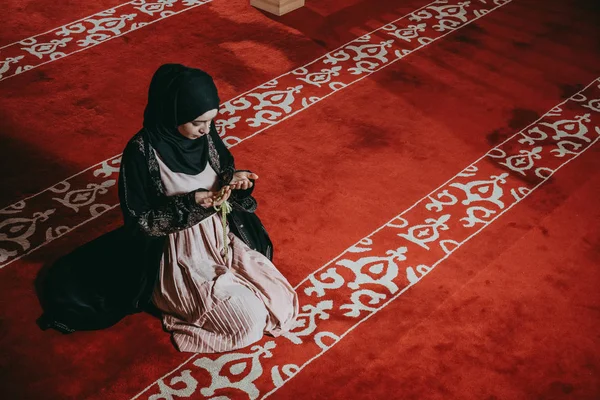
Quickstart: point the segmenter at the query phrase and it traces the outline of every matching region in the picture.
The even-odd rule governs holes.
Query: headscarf
[[[192,121],[199,116],[210,110],[219,108],[219,99],[217,89],[210,75],[203,71],[178,64],[165,64],[158,68],[153,77],[149,88],[148,101],[144,114],[144,127],[151,145],[158,153],[161,159],[171,171],[194,175],[198,174],[205,169],[208,159],[208,139],[206,135],[194,140],[185,137],[179,133],[177,127]],[[216,129],[213,121],[210,134],[216,134]]]

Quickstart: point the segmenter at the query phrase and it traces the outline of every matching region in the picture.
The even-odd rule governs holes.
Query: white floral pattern
[[[210,2],[213,0],[134,0],[111,9],[105,10],[83,19],[60,27],[43,34],[27,38],[0,48],[0,81],[9,78],[80,51],[97,45],[147,25]]]
[[[340,256],[311,274],[296,288],[300,296],[301,312],[293,329],[276,340],[265,338],[257,346],[224,355],[198,356],[203,369],[210,371],[210,392],[199,386],[199,394],[229,398],[265,398],[276,391],[370,316],[378,311],[419,282],[451,254],[548,180],[556,171],[600,140],[600,110],[593,109],[600,99],[600,77],[586,88],[547,113],[535,123],[494,148],[454,177],[376,231],[349,248]],[[224,380],[233,373],[227,359],[253,359],[252,369],[240,366],[237,379],[246,383],[241,388]],[[164,397],[168,392],[160,381],[138,396],[151,399]],[[193,369],[191,373],[198,377],[197,381],[208,381],[203,370]],[[268,356],[258,358],[256,351],[269,344]],[[561,152],[565,139],[571,143],[571,152]],[[190,395],[172,397],[173,399],[194,397]],[[185,365],[172,372],[178,374]]]

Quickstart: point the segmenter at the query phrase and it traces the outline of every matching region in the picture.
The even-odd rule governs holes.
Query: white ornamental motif
[[[46,231],[46,242],[49,242],[67,233],[72,229],[67,226],[58,226],[60,227],[52,228],[48,228]]]
[[[15,257],[19,252],[15,250],[11,251],[4,248],[0,248],[0,263],[2,263],[6,261],[10,258]]]
[[[425,224],[417,225],[410,228],[406,234],[398,234],[398,236],[402,237],[428,250],[431,250],[427,244],[438,240],[440,236],[439,231],[442,230],[444,231],[450,229],[446,223],[450,218],[450,214],[444,214],[439,219],[431,218],[425,220]]]
[[[170,387],[166,385],[163,379],[159,379],[157,383],[160,390],[160,393],[148,397],[148,400],[174,400],[174,396],[181,397],[190,397],[195,393],[198,383],[196,379],[191,376],[191,370],[183,370],[180,375],[172,378],[169,383]],[[180,389],[173,389],[176,385]],[[186,387],[181,387],[182,383]]]
[[[453,240],[447,239],[448,240],[443,240],[439,241],[439,244],[442,249],[445,253],[447,255],[451,253],[455,250],[460,246],[459,242]]]
[[[427,8],[414,12],[410,14],[408,19],[415,22],[419,22],[425,20],[433,18],[433,14],[427,10],[429,9]],[[448,2],[438,1],[434,2],[442,4],[446,3]]]
[[[531,191],[531,189],[524,187],[520,187],[517,189],[511,189],[511,195],[512,193],[514,199],[518,202],[520,201],[528,195]]]
[[[408,267],[406,270],[406,274],[407,278],[411,285],[415,284],[431,271],[432,268],[428,266],[424,265],[418,265],[414,270],[413,267]],[[419,275],[416,274],[418,273]]]
[[[582,105],[582,107],[587,108],[591,110],[596,112],[600,112],[600,99],[590,99],[588,100],[587,96],[582,93],[577,93],[571,97],[570,100],[577,102],[584,103],[582,102],[587,102],[587,104]],[[599,87],[600,89],[600,85],[598,85]],[[600,79],[599,81],[596,82],[600,82]]]
[[[112,206],[110,206],[106,204],[94,204],[90,206],[90,215],[95,218],[96,217],[116,207],[116,205]]]
[[[582,106],[596,112],[600,112],[600,99],[590,99],[588,103]]]
[[[215,394],[217,390],[227,388],[233,388],[245,392],[251,400],[258,399],[260,392],[253,382],[263,374],[263,369],[260,358],[271,358],[273,355],[271,351],[277,345],[272,341],[268,341],[263,346],[257,345],[251,347],[252,353],[234,353],[226,354],[214,360],[204,357],[194,361],[194,365],[208,371],[211,377],[211,383],[209,387],[201,388],[200,393],[204,396],[211,396]],[[228,377],[232,375],[241,379],[233,381]]]
[[[303,98],[301,103],[303,108],[307,108],[319,101],[321,100],[321,98],[316,96],[311,96],[307,98]],[[345,87],[345,84],[344,84],[340,82],[333,82],[329,84],[330,88],[335,91]]]
[[[485,9],[481,9],[483,10],[476,10],[475,9],[474,14],[476,18],[480,18],[485,15],[489,13],[489,10]],[[484,2],[486,1],[481,1]]]
[[[298,373],[300,369],[297,365],[293,364],[285,364],[280,370],[285,374],[286,378],[283,378],[279,370],[279,366],[274,366],[271,371],[271,376],[273,383],[276,387],[281,387],[287,380],[291,379],[294,375]]]
[[[457,175],[459,177],[470,177],[475,176],[478,171],[478,167],[475,165],[470,165],[470,166],[466,168]]]
[[[350,54],[349,54],[343,50],[340,50],[334,53],[329,53],[325,55],[325,59],[323,61],[324,64],[328,64],[335,65],[339,63],[337,62],[343,62],[348,60],[351,58]]]
[[[101,164],[100,168],[94,170],[93,175],[97,177],[107,178],[114,173],[119,173],[120,168],[121,156],[114,157],[115,158],[105,161]]]
[[[20,60],[24,58],[24,56],[19,56],[15,57],[9,57],[0,62],[0,79],[2,79],[5,72],[6,73],[10,68],[10,64],[14,64],[19,62]]]
[[[385,226],[390,228],[401,229],[406,227],[410,224],[409,223],[406,219],[400,216],[396,216],[392,221],[388,222]],[[372,244],[372,239],[371,242]]]
[[[436,12],[435,18],[440,20],[440,24],[433,27],[440,31],[444,31],[447,28],[454,28],[459,24],[454,21],[447,20],[446,18],[454,18],[464,22],[468,21],[466,8],[470,3],[470,1],[463,2],[456,4],[448,4],[448,1],[444,0],[438,0],[432,4],[442,4],[439,6],[434,6],[436,5],[429,6],[422,10],[410,14],[409,20],[417,22],[433,18]],[[447,26],[444,24],[450,24]]]
[[[406,260],[407,247],[401,247],[395,250],[390,250],[386,251],[387,257],[373,256],[367,256],[355,261],[344,259],[337,262],[337,265],[350,269],[355,275],[355,280],[347,285],[350,288],[355,290],[366,284],[368,285],[375,284],[381,285],[387,288],[391,294],[399,290],[394,280],[398,275],[398,266],[395,261],[402,261]]]
[[[15,203],[13,204],[4,208],[5,209],[0,209],[0,215],[3,214],[14,214],[22,212],[25,208],[27,203],[23,200],[22,200]]]
[[[544,179],[545,180],[549,178],[555,171],[550,168],[546,167],[540,167],[536,169],[536,175],[540,178]]]
[[[504,173],[498,176],[491,176],[489,180],[479,180],[470,182],[466,184],[456,183],[450,184],[450,186],[463,190],[467,197],[466,199],[462,201],[462,204],[469,205],[475,202],[490,202],[497,205],[501,210],[505,207],[504,203],[501,199],[504,193],[503,188],[499,185],[506,183],[506,179],[509,175],[508,173]]]
[[[100,18],[89,18],[81,22],[69,26],[65,26],[55,34],[59,36],[69,36],[75,33],[81,33],[85,32],[88,34],[85,40],[78,40],[79,47],[85,47],[96,44],[123,33],[123,29],[127,27],[127,22],[134,20],[137,14],[128,14],[117,17],[111,17],[116,11],[112,9],[95,15]],[[86,27],[85,23],[92,24],[91,28]]]
[[[388,48],[392,48],[393,40],[388,41],[383,41],[378,44],[367,44],[360,46],[355,46],[351,45],[344,48],[355,52],[357,54],[352,59],[357,62],[355,67],[347,69],[351,74],[356,75],[373,72],[378,67],[383,64],[388,63]]]
[[[556,117],[561,116],[563,111],[560,105],[552,108],[551,110],[544,114],[544,117]]]
[[[77,212],[79,212],[80,208],[93,204],[96,200],[97,194],[104,194],[108,193],[108,189],[116,184],[116,180],[108,180],[99,184],[95,184],[91,183],[86,186],[86,189],[82,189],[70,191],[66,194],[64,198],[52,198],[52,199]],[[70,184],[66,182],[60,182],[62,183],[49,189],[55,193],[63,193],[70,188]],[[58,185],[63,185],[62,188]]]
[[[569,119],[561,120],[551,123],[541,122],[540,125],[548,127],[554,130],[555,135],[551,137],[555,140],[559,140],[564,138],[573,139],[580,139],[586,142],[591,142],[591,139],[586,136],[588,129],[584,122],[590,122],[590,114],[585,114],[581,116],[577,116],[571,120]]]
[[[427,25],[428,24],[423,23],[415,25],[410,25],[406,28],[398,29],[395,25],[391,24],[384,27],[383,30],[388,31],[388,35],[389,34],[407,42],[411,42],[411,39],[419,38],[419,32],[424,32]]]
[[[444,206],[449,205],[454,205],[458,203],[458,198],[451,194],[447,189],[437,194],[437,199],[430,196],[427,198],[432,201],[426,205],[426,209],[430,211],[434,210],[437,212],[441,212],[444,208]],[[448,200],[443,201],[444,198]]]
[[[227,148],[230,148],[242,142],[242,139],[238,137],[234,136],[228,136],[223,138],[223,141]]]
[[[366,252],[372,250],[371,246],[373,245],[373,241],[371,238],[367,237],[365,238],[364,238],[355,245],[349,248],[347,251],[351,253],[359,253]]]
[[[530,151],[528,150],[520,150],[519,154],[508,157],[505,162],[500,162],[499,164],[507,166],[511,170],[519,173],[524,176],[526,176],[525,171],[530,170],[534,165],[534,159],[541,159],[542,147],[536,147]]]
[[[304,77],[295,78],[320,88],[324,84],[330,83],[333,77],[339,76],[341,71],[342,67],[336,66],[329,69],[323,69],[319,72],[315,72],[309,74],[307,68],[301,68],[293,72],[294,75],[304,75]]]
[[[279,81],[277,79],[273,79],[273,80],[267,82],[259,86],[258,89],[271,89],[275,88],[279,85]]]
[[[470,1],[455,4],[440,6],[431,6],[427,8],[436,12],[437,12],[436,18],[440,20],[438,25],[434,25],[433,28],[440,32],[456,29],[460,24],[468,21],[466,7],[470,5]]]
[[[560,158],[565,156],[568,154],[574,154],[572,155],[578,154],[580,149],[584,147],[582,143],[576,143],[568,140],[564,140],[557,143],[557,149],[551,150],[551,153],[555,154],[555,156]]]
[[[354,40],[354,42],[359,43],[368,43],[371,41],[372,37],[372,35],[370,34],[366,34]]]
[[[308,297],[315,293],[317,297],[323,297],[327,290],[339,289],[344,285],[345,281],[343,277],[337,273],[336,268],[331,267],[324,272],[320,274],[318,280],[315,273],[310,275],[309,279],[312,285],[304,289],[304,292]]]
[[[241,97],[236,99],[228,101],[222,104],[221,107],[220,113],[227,113],[230,115],[234,115],[238,111],[246,110],[252,106],[252,104],[249,100],[244,97]]]
[[[302,307],[302,312],[299,313],[294,324],[294,328],[281,335],[295,344],[303,344],[302,337],[310,336],[317,328],[317,318],[320,320],[327,320],[330,316],[327,311],[331,311],[333,308],[333,301],[329,300],[319,302],[316,306],[307,304]],[[302,327],[304,329],[297,330]]]
[[[519,141],[520,144],[534,145],[536,141],[543,141],[547,139],[548,135],[544,132],[537,126],[534,126],[526,132],[522,132],[520,135],[523,137]]]
[[[324,331],[325,332],[320,332],[315,335],[314,339],[316,344],[320,347],[322,351],[326,351],[327,350],[337,343],[341,338],[333,333]],[[332,341],[332,343],[328,344],[325,343],[324,340],[326,338]]]
[[[6,219],[0,223],[0,242],[8,242],[15,243],[21,247],[25,251],[31,247],[31,244],[28,239],[35,233],[38,222],[48,221],[50,215],[54,213],[56,209],[51,209],[44,212],[35,212],[31,218],[18,217]],[[10,257],[14,256],[18,253],[0,247],[0,262],[4,262]]]
[[[490,221],[486,220],[480,218],[484,218],[487,218],[496,213],[495,211],[487,209],[487,208],[479,206],[475,206],[467,209],[467,217],[462,218],[460,220],[464,222],[463,226],[468,228],[470,227],[474,227],[476,223],[481,223],[486,224]],[[481,217],[478,217],[475,215],[476,211],[480,213]]]
[[[339,307],[343,310],[350,310],[344,314],[346,316],[356,318],[361,316],[361,311],[374,312],[380,307],[382,301],[386,299],[386,295],[374,291],[369,289],[364,289],[353,292],[350,299],[353,303],[349,304],[345,304]],[[362,302],[362,297],[369,297],[368,305]]]
[[[144,0],[137,0],[139,1],[134,1],[130,4],[137,6],[135,8],[144,13],[148,15],[152,16],[156,13],[162,13],[166,7],[172,7],[178,0],[160,0],[156,2],[152,3],[148,3]],[[167,15],[161,14],[162,17],[165,17]]]
[[[403,51],[397,50],[395,50],[395,54],[398,59],[400,59],[411,53],[411,51],[406,49],[401,50]]]
[[[250,127],[259,127],[264,124],[269,125],[273,125],[277,123],[277,119],[283,114],[280,112],[269,110],[262,110],[255,114],[254,118],[248,118],[247,121]]]
[[[300,85],[295,87],[290,87],[286,90],[274,90],[261,93],[253,93],[246,95],[249,97],[254,97],[260,102],[252,108],[256,110],[262,110],[267,107],[272,107],[282,109],[285,113],[289,113],[293,110],[291,106],[295,100],[294,94],[299,93],[304,86]]]
[[[215,121],[215,126],[220,137],[222,137],[226,136],[229,129],[234,129],[236,128],[236,124],[240,121],[241,117],[238,116],[227,119],[220,119]]]
[[[23,45],[28,45],[31,47],[22,47],[21,49],[26,51],[35,56],[41,59],[47,54],[51,60],[55,60],[61,57],[65,57],[65,53],[60,52],[56,52],[57,48],[62,48],[66,47],[68,42],[72,41],[72,38],[57,39],[51,40],[47,43],[37,43],[36,39],[32,38],[21,42],[19,43]]]

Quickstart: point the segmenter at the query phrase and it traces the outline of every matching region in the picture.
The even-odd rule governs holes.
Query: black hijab
[[[219,108],[219,99],[217,89],[210,75],[203,71],[178,64],[165,64],[158,68],[153,77],[149,88],[148,101],[144,114],[144,127],[150,142],[160,156],[162,161],[174,172],[196,175],[205,169],[208,159],[208,139],[206,135],[194,140],[186,138],[177,131],[178,126],[192,121],[199,116],[210,110]],[[210,134],[216,135],[216,129],[213,121]]]

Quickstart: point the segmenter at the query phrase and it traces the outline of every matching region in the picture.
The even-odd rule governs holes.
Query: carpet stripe
[[[458,249],[551,178],[556,172],[583,153],[600,140],[600,77],[579,92],[550,110],[538,120],[493,148],[462,171],[381,227],[311,274],[296,287],[299,292],[302,309],[296,328],[276,341],[266,338],[251,348],[222,355],[195,356],[132,398],[184,398],[199,394],[203,396],[240,395],[252,399],[269,397],[312,362],[316,360],[361,324],[399,297]],[[244,376],[236,375],[235,382],[229,381],[231,363],[245,364]],[[210,385],[199,388],[209,378]]]
[[[214,0],[166,0],[154,3],[150,3],[145,0],[135,0],[59,27],[44,33],[21,40],[4,46],[0,49],[5,54],[0,61],[0,81],[7,79],[55,61],[91,48],[128,33],[205,4]]]
[[[272,127],[336,93],[387,67],[506,4],[512,0],[481,0],[473,2],[461,2],[457,0],[438,0],[397,19],[297,69],[284,74],[237,97],[222,104],[220,114],[225,117],[215,121],[226,145],[232,147]],[[0,269],[116,207],[117,198],[116,181],[120,163],[120,154],[69,178],[35,195],[0,210],[0,227],[8,233],[0,235]],[[60,221],[61,226],[54,225],[55,221]]]
[[[104,15],[110,13],[114,13],[118,9],[122,7],[131,5],[133,3],[139,3],[139,1],[130,1],[96,13],[90,15],[76,20],[69,23],[32,36],[28,38],[17,41],[1,46],[0,45],[0,50],[14,46],[18,46],[22,45],[22,42],[30,41],[33,39],[49,34],[53,33],[65,27],[71,26],[75,24],[80,22],[84,22],[87,20],[104,16]]]

